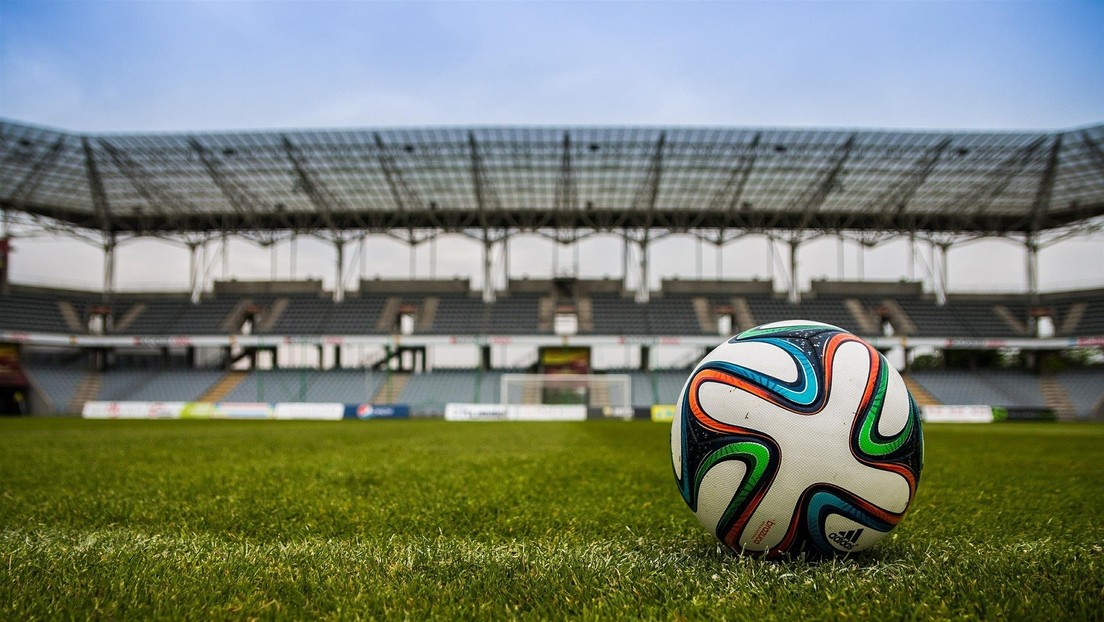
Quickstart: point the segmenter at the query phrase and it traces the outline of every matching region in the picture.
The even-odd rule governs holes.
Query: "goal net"
[[[501,404],[510,405],[582,405],[588,408],[610,409],[619,412],[632,411],[631,377],[626,374],[504,374],[501,379]]]

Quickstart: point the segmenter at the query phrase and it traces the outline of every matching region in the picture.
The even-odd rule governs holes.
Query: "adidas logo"
[[[829,539],[845,550],[851,551],[864,531],[862,528],[854,530],[836,532],[829,535]]]

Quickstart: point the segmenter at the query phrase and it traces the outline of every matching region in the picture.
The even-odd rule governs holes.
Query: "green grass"
[[[881,619],[1103,619],[1104,609],[1104,426],[1047,424],[926,427],[927,463],[911,513],[889,537],[866,555],[820,563],[739,558],[720,549],[684,506],[670,475],[668,426],[648,423],[460,424],[437,421],[255,422],[0,420],[0,619],[291,618],[504,618]]]

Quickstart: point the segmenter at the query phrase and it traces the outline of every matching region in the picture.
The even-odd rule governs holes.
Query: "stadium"
[[[931,132],[677,128],[454,128],[168,134],[77,134],[6,120],[0,124],[4,253],[38,231],[94,240],[103,248],[104,286],[95,291],[21,282],[6,260],[0,306],[4,411],[31,416],[4,422],[2,611],[11,616],[382,618],[743,618],[780,617],[1099,617],[1099,425],[1104,388],[1104,291],[1044,291],[1034,276],[1021,294],[947,292],[947,250],[957,242],[992,235],[1022,242],[1025,271],[1036,276],[1039,247],[1097,230],[1104,208],[1103,125],[1052,133]],[[924,482],[904,526],[874,551],[823,563],[738,558],[696,525],[671,485],[667,435],[674,404],[695,360],[729,335],[764,323],[797,318],[826,322],[856,333],[897,360],[927,419]],[[482,275],[455,279],[361,279],[350,286],[344,254],[374,235],[414,244],[446,236],[473,238],[482,246]],[[718,246],[740,236],[765,236],[773,256],[771,280],[667,279],[652,288],[649,244],[667,236],[686,236]],[[866,242],[906,238],[929,277],[883,282],[817,280],[801,289],[799,248],[823,234]],[[225,260],[229,237],[269,244],[312,235],[333,245],[334,288],[317,279],[208,281],[214,256]],[[528,279],[510,272],[511,241],[528,234],[570,245],[595,234],[622,240],[620,277]],[[117,244],[145,235],[184,242],[193,254],[190,291],[127,291],[114,285]],[[333,423],[255,419],[352,419]]]
[[[1104,44],[1100,3],[176,2],[138,3],[5,0],[0,6],[0,620],[1104,620],[1104,135]]]
[[[451,128],[170,134],[84,135],[3,120],[1,192],[7,253],[21,236],[47,231],[100,240],[106,270],[100,292],[20,285],[17,274],[5,274],[0,306],[0,341],[5,344],[4,404],[8,411],[35,415],[81,413],[87,403],[262,403],[343,403],[350,412],[387,406],[415,416],[441,417],[448,403],[537,403],[552,393],[553,375],[571,373],[575,397],[593,417],[651,417],[652,406],[673,404],[692,363],[725,336],[773,321],[800,317],[833,324],[864,337],[884,352],[896,351],[911,389],[923,406],[982,405],[1025,418],[1099,419],[1104,408],[1104,373],[1099,366],[1104,335],[1104,290],[1040,291],[1037,263],[1040,247],[1097,230],[1104,211],[1104,125],[1051,133],[917,132],[684,128]],[[802,243],[828,235],[872,245],[896,238],[929,248],[928,279],[885,282],[815,280],[801,292],[798,256]],[[679,235],[717,245],[746,236],[762,236],[779,247],[778,274],[767,280],[667,279],[651,292],[649,243]],[[361,279],[351,288],[349,275],[373,235],[397,238],[413,247],[446,236],[465,236],[481,243],[483,273],[473,279]],[[270,245],[299,236],[320,238],[333,245],[334,288],[324,291],[321,280],[269,281],[208,280],[206,275],[219,252],[226,273],[228,237]],[[623,248],[620,277],[529,279],[510,273],[511,240],[536,234],[566,247],[599,234],[619,237]],[[1021,242],[1029,291],[1011,294],[947,292],[947,249],[982,236]],[[176,240],[192,250],[190,292],[115,291],[115,247],[142,236]],[[621,367],[600,367],[610,350],[621,354]]]

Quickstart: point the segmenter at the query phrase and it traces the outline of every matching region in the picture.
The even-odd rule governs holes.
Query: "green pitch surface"
[[[817,564],[739,558],[719,549],[684,506],[670,475],[668,426],[648,423],[502,424],[395,421],[325,423],[144,421],[0,420],[0,619],[414,618],[526,618],[873,619],[928,618],[1104,619],[1104,425],[1019,424],[927,427],[927,463],[913,509],[896,531],[867,555]]]

